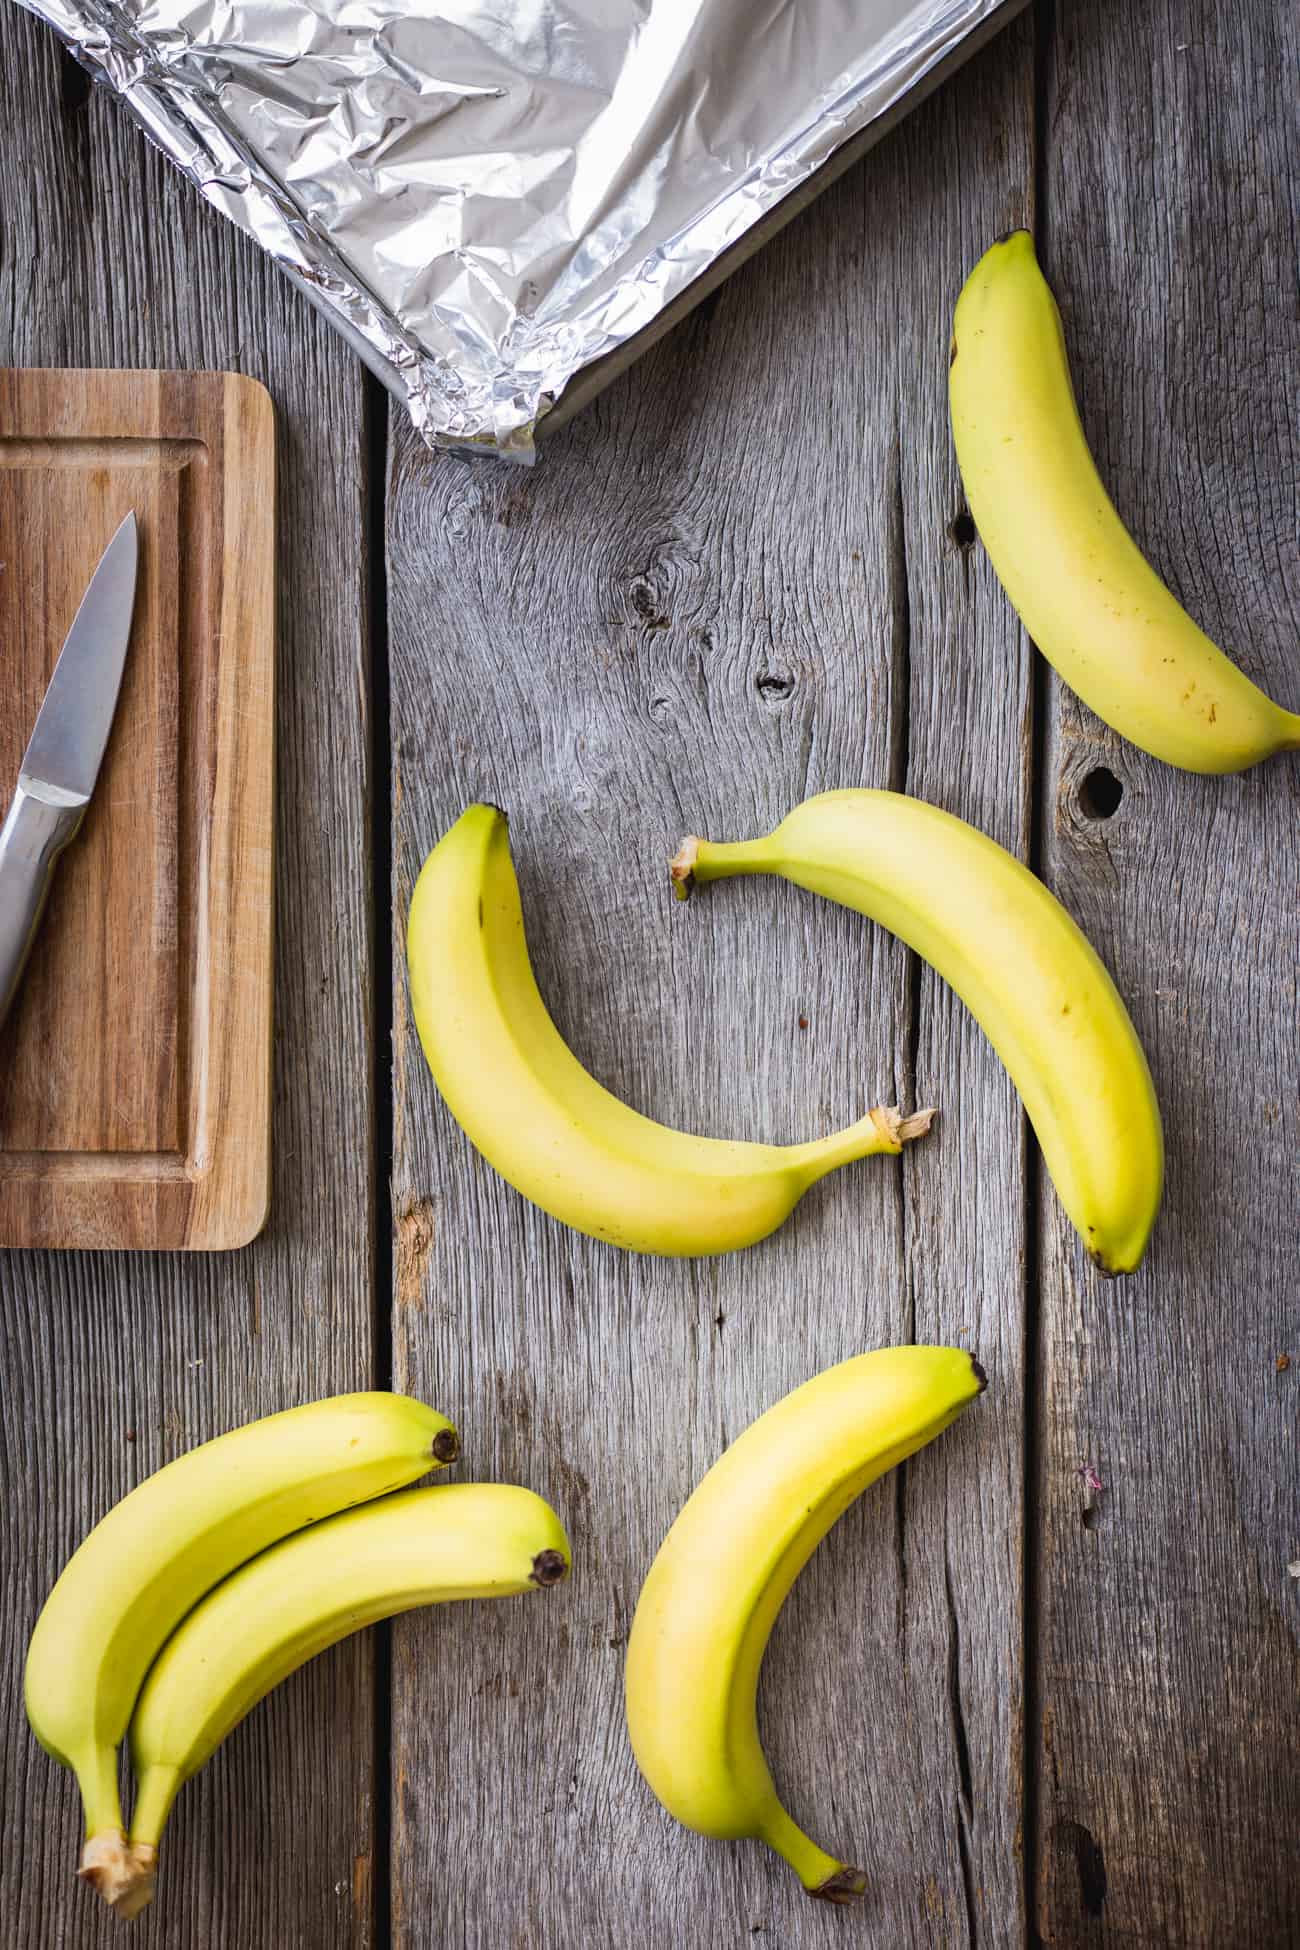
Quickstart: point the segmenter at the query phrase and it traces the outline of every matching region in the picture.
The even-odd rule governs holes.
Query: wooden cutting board
[[[275,486],[273,409],[264,388],[240,375],[18,370],[0,376],[0,816],[66,632],[102,550],[129,509],[138,514],[141,549],[135,617],[116,718],[95,794],[80,833],[60,862],[23,985],[0,1035],[0,1246],[225,1250],[248,1242],[265,1222],[269,1198],[273,883]]]

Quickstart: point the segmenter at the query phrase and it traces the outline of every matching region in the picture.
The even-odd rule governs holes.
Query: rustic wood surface
[[[28,1949],[111,1940],[70,1878],[77,1829],[70,1782],[33,1747],[17,1702],[25,1633],[62,1556],[111,1499],[182,1444],[287,1401],[391,1375],[456,1417],[468,1476],[524,1479],[556,1502],[578,1550],[572,1584],[519,1604],[443,1609],[329,1654],[257,1712],[181,1801],[159,1901],[139,1941],[198,1948],[742,1944],[1286,1946],[1300,1905],[1296,1493],[1296,908],[1300,766],[1285,758],[1242,780],[1185,779],[1121,745],[1044,676],[966,527],[945,418],[947,318],[964,273],[993,234],[1032,221],[1061,298],[1087,426],[1124,513],[1185,600],[1293,708],[1297,691],[1297,25],[1280,0],[1184,5],[1063,0],[1024,17],[548,446],[532,474],[428,454],[393,414],[383,478],[374,384],[247,245],[216,220],[14,7],[0,9],[4,94],[0,349],[13,363],[231,366],[261,377],[277,402],[282,460],[275,1198],[266,1238],[230,1259],[0,1256],[8,1389],[0,1746],[11,1847],[0,1866],[0,1940]],[[663,866],[680,833],[756,834],[806,791],[853,781],[901,785],[972,819],[1041,869],[1099,943],[1150,1047],[1170,1134],[1170,1197],[1147,1272],[1109,1287],[1080,1263],[999,1064],[949,993],[879,929],[774,883],[728,882],[674,906]],[[871,1898],[852,1914],[809,1905],[758,1847],[692,1838],[657,1810],[628,1759],[620,1705],[623,1646],[640,1579],[681,1498],[743,1422],[807,1374],[864,1345],[911,1336],[971,1344],[993,1385],[957,1428],[865,1499],[818,1552],[780,1620],[760,1700],[774,1766],[796,1816],[869,1866]],[[733,1260],[638,1261],[569,1234],[525,1205],[470,1153],[428,1081],[405,1001],[402,919],[423,853],[476,795],[507,805],[539,981],[562,1029],[602,1080],[650,1113],[714,1132],[788,1139],[834,1127],[879,1098],[940,1103],[936,1132],[899,1161],[867,1160],[824,1181],[774,1239]],[[1085,781],[1104,766],[1124,788],[1110,819]],[[391,1167],[392,1212],[373,1239],[372,1201]]]
[[[0,381],[0,635],[14,707],[0,724],[0,780],[13,779],[65,635],[105,543],[130,511],[137,513],[142,548],[131,641],[102,775],[76,842],[63,856],[5,1036],[11,1059],[0,1078],[0,1246],[222,1250],[247,1244],[264,1222],[269,1198],[275,669],[275,427],[270,395],[246,375],[14,370]]]
[[[1167,1127],[1166,1209],[1141,1275],[1112,1291],[1098,1290],[1049,1196],[1039,1204],[1040,1457],[1036,1642],[1041,1756],[1037,1835],[1043,1932],[1067,1943],[1160,1943],[1205,1950],[1294,1943],[1300,1930],[1300,1732],[1285,1705],[1300,1692],[1300,1584],[1287,1565],[1300,1559],[1300,1296],[1295,1275],[1300,1188],[1300,1023],[1296,986],[1300,874],[1300,764],[1285,758],[1236,779],[1191,778],[1123,745],[1058,685],[1052,688],[1043,793],[1043,870],[1115,972],[1149,1053]],[[1104,476],[1144,547],[1197,617],[1278,700],[1300,709],[1300,313],[1296,301],[1300,232],[1300,18],[1292,8],[1158,4],[1066,7],[1046,50],[1046,263],[1062,306],[1084,421]],[[1104,768],[1124,793],[1111,818],[1089,817],[1088,778]],[[1105,1486],[1091,1495],[1074,1471],[1087,1461]]]

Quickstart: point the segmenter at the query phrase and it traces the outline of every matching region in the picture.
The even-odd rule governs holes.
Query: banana
[[[631,1744],[643,1777],[667,1810],[687,1827],[712,1837],[761,1839],[787,1860],[812,1895],[843,1904],[862,1893],[867,1879],[860,1869],[828,1854],[799,1829],[781,1805],[762,1749],[756,1721],[756,1688],[768,1637],[786,1596],[820,1539],[869,1484],[936,1436],[986,1384],[983,1371],[969,1354],[950,1348],[913,1346],[880,1350],[845,1361],[793,1391],[749,1427],[709,1471],[678,1515],[648,1574],[634,1614],[626,1661],[626,1709]]]
[[[1132,1271],[1143,1255],[1160,1201],[1163,1177],[1163,1134],[1150,1072],[1130,1018],[1106,970],[1074,922],[1040,881],[996,843],[964,822],[920,800],[886,791],[840,790],[809,798],[764,839],[720,846],[691,836],[670,869],[683,898],[692,883],[735,874],[772,873],[861,912],[901,937],[951,984],[988,1035],[1019,1091],[1059,1196],[1094,1262],[1107,1274]]]
[[[132,1823],[128,1884],[117,1896],[119,1914],[136,1915],[153,1896],[160,1839],[177,1792],[234,1728],[273,1687],[313,1656],[365,1626],[416,1607],[458,1599],[506,1596],[557,1583],[570,1569],[570,1548],[561,1522],[544,1500],[525,1488],[477,1483],[411,1490],[328,1519],[274,1545],[212,1589],[164,1645],[143,1687],[131,1726],[131,1752],[138,1788]]]
[[[126,1731],[142,1681],[160,1647],[186,1612],[237,1565],[302,1525],[402,1486],[459,1454],[458,1438],[447,1418],[409,1397],[384,1392],[335,1396],[253,1422],[184,1454],[139,1484],[97,1525],[70,1559],[37,1619],[25,1666],[25,1701],[30,1724],[42,1746],[76,1773],[84,1807],[87,1836],[80,1873],[111,1900],[126,1863],[115,1750]]]
[[[1300,748],[1300,716],[1275,705],[1193,622],[1139,551],[1107,495],[1086,442],[1073,392],[1059,313],[1025,230],[997,241],[980,260],[957,299],[948,377],[953,435],[970,511],[992,564],[1034,643],[1093,711],[1135,745],[1177,767],[1203,773],[1238,772],[1280,751]]]
[[[806,1144],[775,1146],[694,1137],[653,1122],[615,1098],[584,1070],[556,1030],[532,976],[505,814],[481,803],[470,807],[428,855],[410,905],[407,945],[414,1015],[429,1068],[453,1115],[478,1149],[508,1182],[545,1211],[577,1230],[639,1252],[668,1255],[717,1254],[753,1244],[778,1227],[807,1188],[838,1166],[873,1153],[893,1153],[930,1127],[931,1111],[904,1118],[894,1109],[876,1108],[843,1132]]]

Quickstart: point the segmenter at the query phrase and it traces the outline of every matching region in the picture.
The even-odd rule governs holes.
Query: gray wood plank
[[[372,1207],[369,966],[363,384],[354,361],[257,252],[202,204],[105,95],[90,98],[48,34],[14,5],[0,8],[5,111],[0,128],[0,352],[10,363],[230,367],[262,377],[277,402],[282,440],[277,1025],[273,1214],[269,1232],[247,1252],[211,1258],[0,1255],[6,1398],[0,1548],[7,1571],[0,1606],[0,1755],[9,1846],[0,1865],[0,1937],[8,1950],[117,1943],[120,1929],[74,1879],[80,1830],[73,1781],[38,1750],[21,1713],[21,1672],[27,1634],[50,1583],[85,1529],[143,1475],[185,1447],[264,1411],[370,1381]],[[287,1685],[250,1719],[183,1796],[166,1838],[159,1900],[135,1930],[141,1946],[360,1946],[372,1940],[372,1649],[364,1642],[339,1648]]]
[[[1285,758],[1238,779],[1202,779],[1171,771],[1121,743],[1056,685],[1044,801],[1045,871],[1117,975],[1151,1056],[1169,1138],[1169,1191],[1146,1269],[1116,1289],[1092,1278],[1050,1198],[1042,1202],[1041,1790],[1038,1842],[1043,1935],[1056,1945],[1293,1945],[1300,1890],[1300,1749],[1292,1707],[1300,1680],[1300,1588],[1286,1569],[1300,1554],[1296,1425],[1300,1330],[1295,1277],[1300,1045],[1296,1004],[1299,767]],[[1062,7],[1048,71],[1047,267],[1062,307],[1085,422],[1105,478],[1138,537],[1197,619],[1283,702],[1300,707],[1295,621],[1300,600],[1300,437],[1297,433],[1300,128],[1295,89],[1300,33],[1295,7],[1259,0],[1250,6],[1090,3]],[[1100,765],[1122,782],[1123,800],[1109,821],[1086,817],[1081,782]],[[1105,1486],[1091,1497],[1075,1471],[1088,1461]]]
[[[527,1481],[556,1502],[578,1553],[573,1583],[541,1600],[402,1620],[394,1632],[394,1935],[399,1946],[790,1942],[1001,1943],[1020,1939],[1022,1147],[1021,1116],[996,1059],[953,1003],[892,940],[853,916],[769,883],[717,887],[675,909],[663,866],[681,831],[757,833],[806,793],[842,783],[908,783],[1024,848],[1028,814],[1025,657],[991,581],[947,536],[959,493],[946,433],[947,316],[965,269],[989,236],[1025,214],[1031,170],[1032,48],[1017,27],[555,440],[531,475],[427,454],[396,420],[388,502],[394,775],[396,1378],[460,1415],[469,1473]],[[672,1825],[639,1781],[626,1746],[620,1688],[625,1637],[641,1579],[677,1507],[729,1438],[788,1388],[839,1357],[913,1335],[976,1345],[996,1376],[992,1392],[961,1426],[848,1516],[805,1573],[778,1627],[762,1693],[769,1749],[793,1812],[830,1845],[863,1853],[873,1892],[856,1919],[812,1905],[757,1846],[708,1843]],[[471,1154],[428,1079],[406,1004],[401,923],[425,851],[476,796],[508,808],[538,978],[560,1026],[600,1079],[654,1116],[699,1129],[780,1140],[835,1126],[881,1097],[933,1095],[945,1109],[936,1136],[904,1166],[871,1160],[824,1183],[776,1237],[739,1257],[686,1262],[639,1260],[573,1236],[526,1205]]]

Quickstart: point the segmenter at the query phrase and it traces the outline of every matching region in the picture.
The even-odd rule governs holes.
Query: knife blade
[[[135,514],[127,515],[104,551],[79,606],[52,675],[20,767],[17,790],[0,833],[0,1024],[13,1000],[36,933],[55,864],[79,828],[95,787],[115,714],[130,636],[138,569],[138,535]]]

